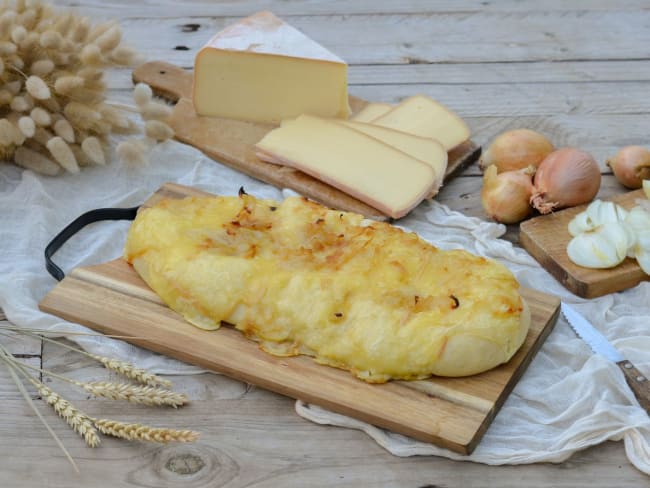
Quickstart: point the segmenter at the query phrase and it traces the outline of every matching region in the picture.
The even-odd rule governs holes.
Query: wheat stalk
[[[16,326],[9,323],[0,324],[0,329],[4,329],[13,331],[17,331],[20,333],[31,333],[33,336],[46,339],[45,334],[53,334],[59,336],[81,336],[102,337],[106,337],[120,339],[146,339],[144,337],[129,335],[118,335],[104,334],[96,332],[81,332],[69,330],[62,330],[58,329],[52,330]],[[59,345],[68,346],[57,341],[53,341]],[[80,349],[72,348],[76,350]]]
[[[164,443],[173,442],[193,442],[199,437],[199,433],[194,431],[186,430],[179,430],[167,428],[156,428],[140,424],[127,423],[105,419],[93,419],[95,427],[103,434],[124,439],[131,441],[137,440]]]
[[[28,374],[27,370],[32,369],[78,386],[94,395],[116,400],[125,400],[135,403],[158,406],[167,405],[175,408],[188,402],[187,396],[166,389],[149,386],[139,386],[130,384],[103,382],[82,383],[47,370],[19,362],[0,343],[0,361],[4,362],[19,390],[29,405],[41,421],[77,472],[79,471],[74,461],[61,441],[34,404],[18,375],[19,373],[36,387],[42,399],[76,432],[82,436],[87,445],[94,448],[100,444],[99,432],[119,438],[163,443],[172,442],[193,442],[200,436],[195,431],[164,428],[156,428],[140,424],[132,424],[106,419],[95,419],[88,416],[40,381]],[[69,348],[97,360],[110,369],[145,384],[171,384],[165,380],[125,362],[90,354],[54,340],[40,336],[40,338]],[[12,326],[1,326],[0,330],[0,335],[5,335],[1,329],[10,330],[26,335],[37,336],[31,329],[27,330]]]
[[[20,364],[21,368],[27,368],[38,371],[41,373],[75,385],[83,389],[89,393],[97,397],[101,397],[113,400],[122,400],[150,406],[170,406],[176,408],[187,403],[188,399],[186,395],[174,392],[167,389],[145,386],[134,385],[129,383],[99,382],[80,382],[47,370],[26,364]]]
[[[90,357],[100,362],[108,369],[140,383],[151,387],[160,386],[171,388],[172,384],[171,381],[162,378],[141,368],[137,368],[131,364],[127,362],[91,354]]]
[[[93,382],[85,383],[73,381],[73,383],[95,396],[107,398],[113,400],[123,400],[135,403],[152,406],[170,406],[176,408],[185,404],[188,402],[186,395],[174,392],[170,390],[145,386],[140,386],[123,383],[101,382]]]
[[[29,377],[29,381],[36,387],[43,400],[50,405],[59,416],[64,419],[71,428],[82,436],[89,447],[96,447],[100,444],[100,440],[90,418],[85,414],[77,409],[70,403],[41,382]]]
[[[16,386],[27,403],[45,427],[73,467],[77,473],[79,473],[79,469],[68,451],[65,447],[60,439],[50,426],[47,421],[40,412],[32,400],[25,387],[21,381],[17,373],[18,372],[24,375],[27,375],[25,371],[21,369],[16,361],[10,353],[0,344],[0,357],[5,363],[10,374]]]
[[[124,376],[139,383],[150,386],[160,386],[168,388],[172,388],[172,382],[157,375],[135,366],[128,362],[97,355],[89,353],[80,349],[47,337],[37,334],[35,329],[25,329],[13,326],[2,326],[0,329],[5,329],[27,334],[68,349],[84,355],[101,363],[108,369]],[[100,334],[93,334],[77,333],[81,335],[88,335],[97,336]],[[67,332],[62,332],[63,335],[67,335]],[[110,337],[123,337],[121,336],[107,336]],[[68,334],[75,334],[71,332]]]

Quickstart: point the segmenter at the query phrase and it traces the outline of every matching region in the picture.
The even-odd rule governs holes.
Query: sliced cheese
[[[362,109],[354,115],[351,119],[352,120],[360,122],[370,122],[379,117],[383,115],[393,108],[393,106],[389,104],[385,103],[373,102],[374,103],[369,103]]]
[[[263,11],[248,17],[216,34],[198,53],[195,59],[193,93],[194,108],[199,115],[222,117],[266,123],[273,123],[305,113],[327,117],[347,118],[350,113],[347,90],[347,66],[344,61],[313,40],[275,16],[271,12]]]
[[[362,132],[374,138],[378,139],[419,160],[424,162],[433,168],[435,176],[435,181],[432,189],[428,197],[432,197],[436,195],[443,182],[448,162],[448,154],[444,147],[437,141],[433,139],[418,136],[377,125],[353,121],[337,121],[340,123]]]
[[[283,122],[282,126],[269,132],[255,147],[264,155],[270,155],[277,161],[302,171],[343,191],[394,218],[398,218],[405,215],[430,193],[435,180],[435,174],[430,166],[381,141],[335,121],[304,115],[294,120]]]
[[[397,106],[378,118],[372,121],[373,124],[391,128],[416,135],[436,139],[449,151],[470,138],[470,130],[463,120],[453,112],[431,98],[421,95],[417,95],[404,100]]]

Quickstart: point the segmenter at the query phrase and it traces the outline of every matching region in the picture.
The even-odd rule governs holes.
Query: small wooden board
[[[332,208],[356,212],[378,220],[387,220],[388,216],[339,190],[295,169],[263,162],[256,157],[254,146],[274,126],[222,118],[198,116],[195,112],[191,101],[192,85],[192,73],[169,63],[155,61],[143,64],[133,71],[133,82],[141,82],[149,84],[156,95],[160,96],[176,104],[168,122],[174,130],[176,139],[197,148],[213,159],[260,180],[281,188],[288,188]],[[474,161],[480,156],[481,148],[469,140],[449,153],[449,161],[445,179],[447,181]],[[350,96],[350,105],[353,112],[357,112],[369,102]]]
[[[87,326],[102,333],[131,337],[128,341],[140,346],[259,386],[294,398],[301,399],[420,440],[433,443],[463,454],[471,454],[501,406],[555,324],[560,303],[556,297],[528,289],[521,290],[532,311],[532,322],[525,344],[508,363],[485,373],[465,378],[434,378],[422,381],[395,381],[381,385],[371,385],[355,378],[349,372],[318,364],[308,357],[279,358],[261,351],[256,344],[231,327],[223,327],[216,331],[205,331],[186,323],[182,317],[168,308],[125,261],[119,259],[108,263],[75,269],[40,302],[41,310]],[[201,195],[205,192],[173,184],[166,184],[146,202],[149,206],[162,198],[179,198],[189,195]]]
[[[615,268],[602,270],[581,267],[571,262],[567,256],[566,249],[571,237],[568,231],[568,225],[572,218],[585,209],[588,205],[582,205],[546,215],[533,218],[520,224],[520,235],[519,242],[542,266],[571,292],[581,297],[592,298],[619,291],[632,287],[645,280],[650,280],[650,277],[643,272],[634,259],[627,258],[624,262]],[[636,199],[645,197],[641,189],[616,196],[610,200],[628,209],[633,207]]]

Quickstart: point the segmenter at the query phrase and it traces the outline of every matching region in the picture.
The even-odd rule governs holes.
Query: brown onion
[[[650,151],[640,146],[628,146],[621,149],[614,157],[609,159],[606,163],[612,170],[617,180],[626,187],[633,189],[641,188],[643,179],[650,179]]]
[[[498,172],[511,171],[526,168],[532,165],[536,167],[540,164],[542,160],[554,150],[554,145],[543,135],[530,129],[516,129],[499,134],[482,155],[479,161],[479,166],[484,169],[491,165],[496,165]]]
[[[496,166],[490,165],[484,175],[481,197],[482,205],[487,215],[498,222],[509,224],[520,222],[533,212],[529,202],[533,188],[531,175],[535,168],[498,173]]]
[[[601,177],[599,166],[591,155],[583,151],[573,148],[562,148],[552,153],[542,161],[535,174],[533,194],[530,200],[531,204],[542,214],[546,214],[558,209],[575,206],[589,202],[596,196],[600,187]]]

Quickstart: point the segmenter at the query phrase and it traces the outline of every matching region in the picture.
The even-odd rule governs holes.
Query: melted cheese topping
[[[129,232],[124,255],[148,284],[172,308],[198,327],[214,330],[226,321],[260,344],[265,351],[277,355],[310,354],[318,362],[348,370],[368,382],[423,378],[433,375],[458,376],[478,373],[508,361],[524,341],[529,321],[529,314],[518,292],[518,283],[503,265],[461,250],[441,251],[411,233],[407,233],[389,224],[364,221],[361,215],[330,210],[303,198],[289,198],[282,203],[242,195],[238,197],[211,197],[164,201],[140,212]]]

